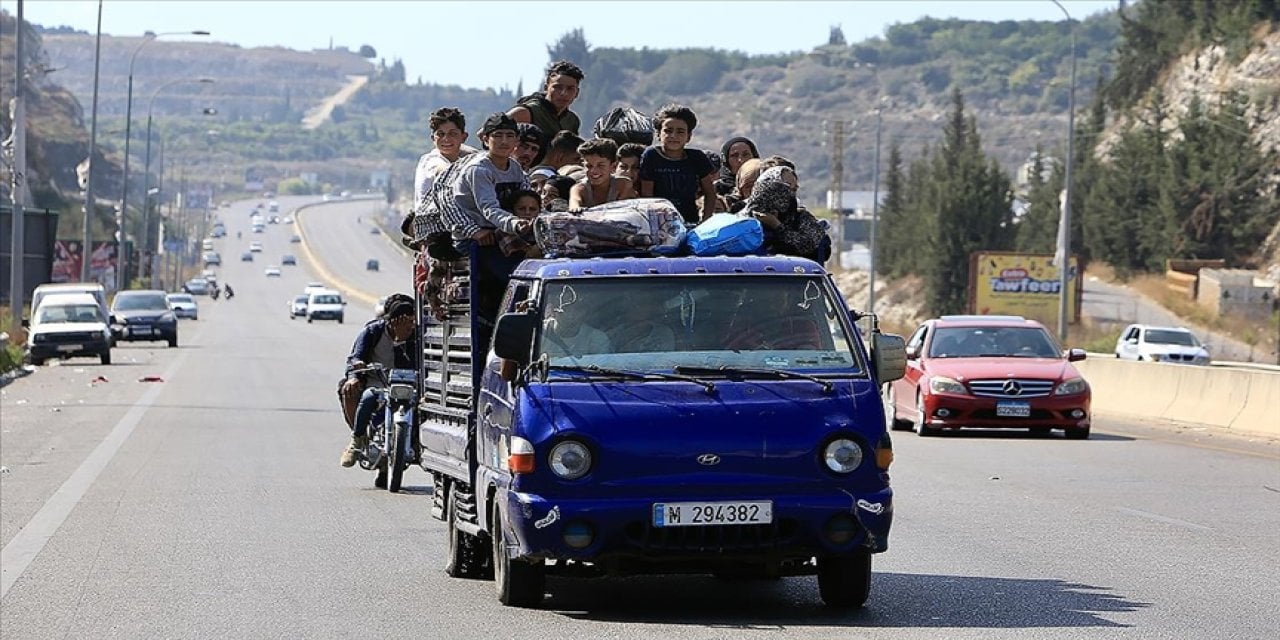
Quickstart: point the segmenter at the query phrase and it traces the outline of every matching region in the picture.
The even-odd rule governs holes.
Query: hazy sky
[[[807,50],[826,41],[830,26],[840,24],[849,43],[882,34],[887,26],[927,16],[984,20],[1063,20],[1062,12],[1049,0],[840,1],[740,0],[698,1],[456,1],[217,0],[104,0],[102,24],[103,33],[129,37],[151,32],[208,30],[213,40],[245,46],[281,46],[302,50],[327,47],[330,41],[354,49],[365,43],[375,47],[380,57],[404,60],[408,79],[475,87],[514,87],[521,78],[529,91],[537,85],[547,60],[546,46],[571,29],[581,27],[592,46],[672,48],[677,47],[712,47],[760,54]],[[96,30],[96,0],[26,0],[24,8],[26,20],[48,26],[66,25],[92,33]],[[1115,0],[1062,0],[1075,19],[1116,6]],[[16,0],[0,0],[0,8],[16,14]]]

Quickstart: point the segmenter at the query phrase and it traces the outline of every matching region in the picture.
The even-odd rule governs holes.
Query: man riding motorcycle
[[[386,369],[415,369],[418,350],[416,335],[416,311],[413,302],[402,297],[389,297],[383,315],[367,323],[358,335],[347,359],[346,374],[338,390],[347,424],[352,430],[351,442],[341,455],[340,462],[343,467],[353,466],[359,454],[367,445],[368,426],[378,408],[379,394],[375,391],[383,385],[379,378],[357,372],[373,364],[380,364]]]

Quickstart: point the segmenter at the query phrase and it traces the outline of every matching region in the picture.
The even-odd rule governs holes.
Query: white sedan
[[[1134,324],[1127,327],[1121,334],[1116,344],[1115,353],[1117,358],[1130,360],[1207,365],[1211,362],[1210,354],[1194,333],[1184,327],[1174,327]]]
[[[270,277],[281,277],[281,270],[278,266],[272,265],[265,268],[264,272],[265,276]]]
[[[172,293],[165,296],[176,317],[186,317],[194,320],[198,318],[198,306],[193,296],[185,293]]]

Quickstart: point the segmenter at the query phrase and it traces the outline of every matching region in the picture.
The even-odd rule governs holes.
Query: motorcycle
[[[210,288],[209,294],[212,300],[218,300],[220,294],[220,290],[216,287]]]
[[[229,300],[234,297],[234,292],[229,285],[224,285],[226,299]]]
[[[378,408],[370,425],[365,449],[360,452],[357,462],[362,469],[377,471],[374,484],[378,488],[384,488],[393,493],[400,491],[404,471],[414,460],[415,427],[414,410],[417,404],[417,372],[412,369],[391,369],[375,364],[354,372],[369,374],[383,382],[382,386],[374,388],[379,397]]]

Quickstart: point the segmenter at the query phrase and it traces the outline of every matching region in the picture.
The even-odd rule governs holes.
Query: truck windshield
[[[758,275],[736,274],[633,278],[604,278],[547,282],[540,299],[543,320],[536,351],[553,367],[600,367],[645,372],[676,372],[680,367],[704,371],[724,367],[780,369],[849,375],[863,371],[853,346],[856,339],[846,331],[839,302],[822,277],[778,274]]]

